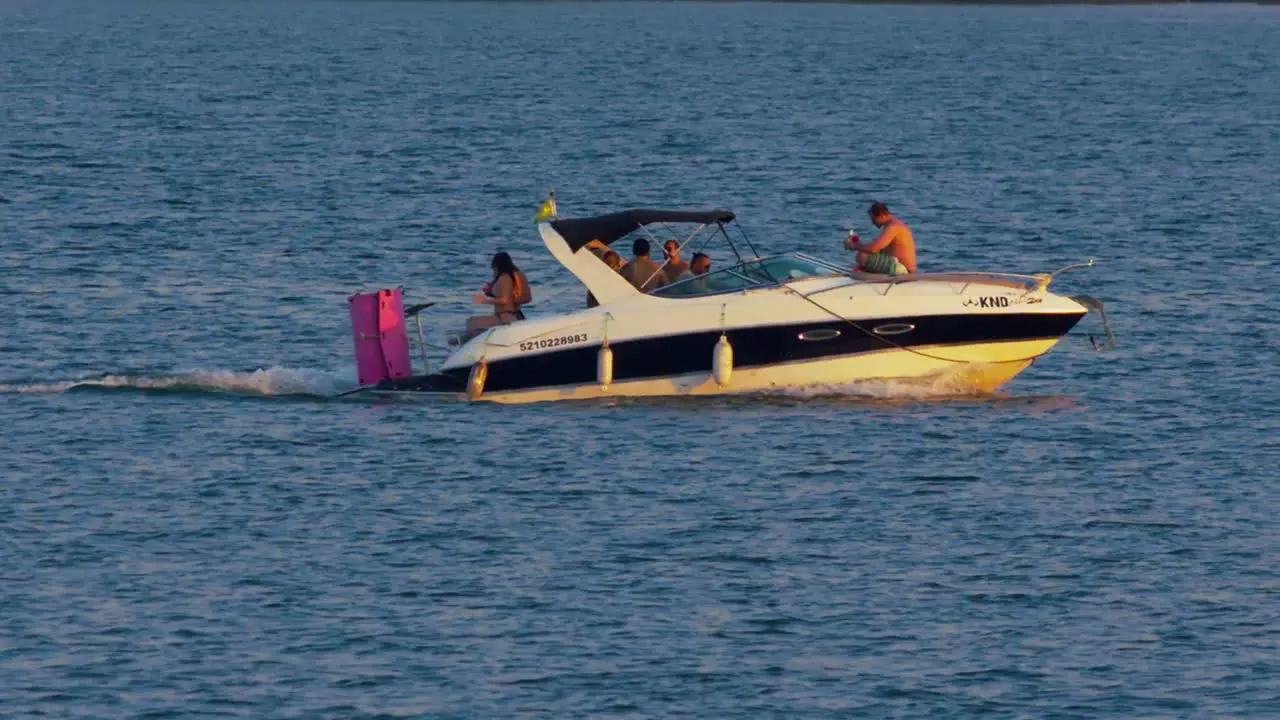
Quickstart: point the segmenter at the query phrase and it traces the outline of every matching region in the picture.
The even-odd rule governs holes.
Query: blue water
[[[0,716],[78,717],[1069,717],[1280,717],[1280,445],[1276,269],[1280,256],[1280,13],[1259,7],[996,8],[727,4],[495,4],[9,0],[0,5]],[[1044,271],[1091,256],[1099,266],[1062,276],[1054,288],[1104,299],[1121,343],[1112,354],[1092,351],[1093,317],[997,397],[955,399],[885,383],[770,398],[501,406],[326,399],[354,383],[344,297],[353,290],[404,283],[410,298],[442,301],[429,329],[436,339],[460,324],[494,249],[510,249],[534,284],[539,314],[581,306],[583,289],[541,252],[530,219],[550,186],[567,216],[641,205],[734,208],[761,249],[841,257],[839,243],[871,199],[884,200],[917,230],[924,268]]]

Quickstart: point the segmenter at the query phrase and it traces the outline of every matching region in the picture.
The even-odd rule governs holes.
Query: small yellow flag
[[[545,222],[557,218],[557,211],[553,189],[549,193],[547,200],[543,204],[534,219],[535,224]]]

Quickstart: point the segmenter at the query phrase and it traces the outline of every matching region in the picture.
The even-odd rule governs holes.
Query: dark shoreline
[[[1128,6],[1202,4],[1217,5],[1279,5],[1280,0],[652,0],[658,2],[674,2],[687,1],[723,3],[740,2],[750,2],[788,4],[836,4],[869,5],[1011,5],[1044,6],[1054,5],[1067,6]],[[562,0],[570,2],[606,2],[610,0]]]
[[[634,2],[669,3],[686,3],[690,2],[724,4],[742,3],[773,4],[879,5],[888,6],[915,5],[928,6],[992,6],[996,5],[1039,6],[1138,6],[1161,5],[1230,5],[1259,6],[1280,5],[1280,0],[391,0],[409,2],[547,3],[618,4]]]
[[[388,0],[394,2],[429,2],[524,3],[609,4],[623,4],[633,2],[668,3],[696,3],[731,4],[737,3],[776,4],[916,6],[1073,6],[1077,7],[1180,5],[1222,5],[1265,6],[1280,5],[1280,0]]]

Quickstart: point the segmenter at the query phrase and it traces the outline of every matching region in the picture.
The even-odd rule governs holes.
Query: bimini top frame
[[[647,225],[655,223],[692,223],[702,225],[721,224],[733,221],[735,217],[734,213],[723,210],[699,211],[688,211],[649,209],[631,209],[620,212],[588,218],[557,220],[550,222],[551,226],[567,243],[571,251],[575,252],[593,241],[598,241],[608,246],[617,240]]]

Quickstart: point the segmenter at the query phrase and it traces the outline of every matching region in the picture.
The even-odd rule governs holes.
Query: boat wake
[[[779,389],[776,393],[787,398],[804,399],[850,397],[874,400],[925,400],[992,397],[1001,383],[992,381],[990,367],[979,363],[959,364],[952,370],[915,378],[881,379],[866,379],[835,384],[818,384]]]
[[[115,373],[68,380],[0,383],[0,394],[54,394],[76,392],[109,392],[122,391],[182,394],[215,394],[247,397],[331,399],[357,387],[355,372],[273,366],[268,368],[248,370],[205,369],[156,373]],[[1009,400],[1013,398],[988,390],[983,382],[974,383],[972,372],[952,372],[914,379],[861,380],[847,383],[799,386],[739,395],[724,395],[693,397],[601,398],[605,403],[704,403],[710,400],[732,403],[804,403],[808,401],[837,401],[895,405],[957,400]],[[379,402],[408,400],[404,395],[393,398],[379,398]],[[350,400],[368,399],[368,395],[351,395]],[[432,395],[420,399],[438,399]]]
[[[99,391],[122,390],[180,393],[215,393],[248,396],[277,397],[308,397],[327,398],[356,386],[356,380],[352,371],[335,372],[326,370],[276,367],[243,371],[231,370],[196,370],[154,374],[109,374],[70,380],[5,384],[0,383],[0,394],[52,394],[79,391]]]
[[[957,387],[950,383],[934,383],[903,380],[862,380],[843,384],[804,386],[763,393],[763,395],[799,400],[848,399],[878,401],[918,401],[989,398],[999,394],[973,388]]]

